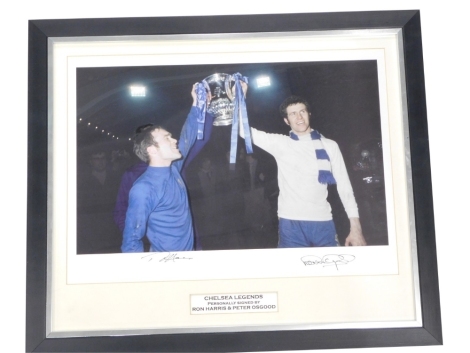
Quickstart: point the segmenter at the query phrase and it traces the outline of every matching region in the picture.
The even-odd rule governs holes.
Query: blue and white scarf
[[[311,138],[313,141],[316,152],[316,156],[319,168],[318,182],[322,184],[336,184],[336,181],[332,173],[332,170],[330,160],[326,150],[324,148],[323,144],[321,140],[322,136],[318,131],[312,130],[310,134]],[[299,137],[295,133],[291,131],[289,136],[294,140],[299,140]]]

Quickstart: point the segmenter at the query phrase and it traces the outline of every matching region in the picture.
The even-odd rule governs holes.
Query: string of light
[[[94,130],[98,132],[101,130],[101,134],[105,136],[108,136],[113,139],[119,140],[119,136],[117,136],[110,131],[106,131],[106,130],[101,128],[97,125],[93,125],[91,124],[93,123],[89,122],[86,124],[87,128],[93,128],[93,126],[94,126]],[[78,122],[80,125],[83,121],[83,119],[79,117]],[[127,139],[130,141],[133,139],[130,137]]]

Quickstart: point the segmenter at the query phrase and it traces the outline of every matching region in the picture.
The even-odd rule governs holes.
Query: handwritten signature
[[[337,270],[339,270],[339,266],[346,265],[351,262],[355,260],[355,256],[346,254],[328,254],[330,255],[325,255],[321,257],[316,256],[312,255],[302,256],[301,260],[305,266],[320,265],[324,267],[331,266],[335,266]]]
[[[159,253],[151,253],[153,254],[146,255],[141,257],[141,260],[145,260],[149,262],[155,259],[156,258],[160,260],[157,262],[165,262],[163,263],[170,262],[175,262],[178,260],[192,260],[192,258],[190,257],[179,256],[177,253],[169,253],[165,256],[163,258],[159,257],[162,255]]]

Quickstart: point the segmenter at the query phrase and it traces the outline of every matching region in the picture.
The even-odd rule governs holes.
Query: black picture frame
[[[441,323],[429,151],[422,48],[419,10],[400,11],[317,13],[180,17],[29,20],[28,133],[28,169],[26,327],[26,352],[32,352],[162,352],[275,351],[292,350],[440,345],[443,341]],[[48,38],[55,37],[163,35],[196,33],[246,33],[330,30],[385,29],[402,28],[406,91],[406,99],[408,111],[412,179],[418,262],[419,286],[421,299],[422,327],[385,328],[375,329],[295,330],[201,333],[53,338],[46,337],[48,243],[47,239],[48,201],[48,45]]]

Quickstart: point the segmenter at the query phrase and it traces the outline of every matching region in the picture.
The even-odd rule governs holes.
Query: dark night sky
[[[78,135],[79,147],[87,149],[98,143],[111,141],[106,134],[100,133],[103,129],[118,137],[122,144],[130,137],[137,126],[150,122],[163,125],[177,137],[191,104],[190,90],[193,84],[216,72],[234,73],[239,72],[251,80],[247,97],[248,113],[251,126],[270,132],[287,132],[287,127],[280,122],[278,108],[283,99],[292,94],[304,96],[312,105],[312,126],[328,137],[337,141],[342,148],[371,137],[380,138],[380,126],[377,75],[377,68],[374,61],[347,61],[343,62],[323,62],[259,64],[167,66],[139,67],[77,68],[77,116],[82,119],[78,126]],[[128,88],[131,83],[140,83],[146,85],[148,94],[146,97],[129,97]],[[261,74],[270,74],[273,86],[263,89],[257,89],[252,81]]]

